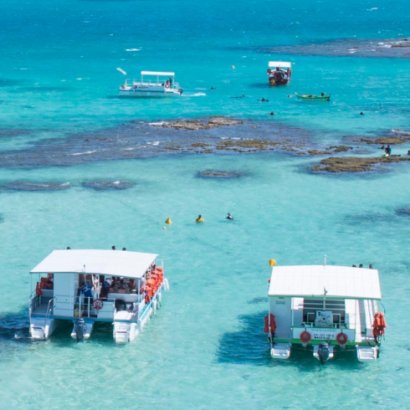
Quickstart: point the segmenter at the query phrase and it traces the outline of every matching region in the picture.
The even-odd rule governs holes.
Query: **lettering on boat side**
[[[329,332],[328,330],[320,331],[316,330],[312,332],[312,338],[315,339],[321,339],[321,340],[325,339],[327,340],[336,338],[336,332]]]

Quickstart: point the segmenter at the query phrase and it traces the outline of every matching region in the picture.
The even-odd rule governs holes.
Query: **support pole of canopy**
[[[270,301],[269,304],[268,321],[269,336],[270,346],[271,351],[273,347],[273,336],[271,330],[271,316]]]

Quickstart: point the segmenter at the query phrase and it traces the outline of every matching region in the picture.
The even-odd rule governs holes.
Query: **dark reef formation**
[[[115,180],[97,179],[99,180],[85,181],[81,183],[83,187],[92,189],[97,191],[118,190],[123,190],[128,189],[136,185],[134,182],[121,180]]]
[[[102,161],[144,158],[163,155],[200,154],[224,154],[228,155],[267,152],[273,151],[295,156],[322,157],[319,162],[311,165],[310,170],[314,172],[344,173],[373,172],[380,166],[406,162],[410,160],[410,149],[408,155],[393,152],[388,157],[378,150],[388,145],[393,146],[410,143],[410,132],[405,130],[392,130],[381,135],[369,136],[340,136],[341,144],[327,146],[320,144],[321,138],[320,132],[309,131],[300,127],[291,126],[274,121],[250,121],[217,116],[215,117],[152,122],[133,121],[111,128],[79,133],[39,140],[35,140],[19,149],[6,150],[0,151],[0,168],[35,168],[55,166],[69,166]],[[66,183],[17,181],[0,185],[0,189],[29,190],[48,190],[67,189]],[[127,189],[134,185],[131,181],[103,180],[85,181],[82,186],[96,190]],[[12,131],[0,130],[0,135],[11,135]],[[25,130],[17,130],[16,134],[20,135]],[[219,177],[215,175],[202,177]]]

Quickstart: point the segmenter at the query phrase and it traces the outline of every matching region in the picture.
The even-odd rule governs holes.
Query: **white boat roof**
[[[381,294],[379,272],[375,269],[361,268],[341,266],[321,265],[311,265],[307,266],[277,266],[273,267],[269,287],[268,296],[301,297],[323,297],[326,291],[326,298],[361,299],[370,299],[381,300]]]
[[[274,68],[278,67],[283,68],[291,68],[291,62],[279,61],[269,61],[268,66],[270,68]]]
[[[166,72],[148,71],[141,71],[141,75],[144,76],[144,75],[159,76],[175,76],[175,73],[173,72]]]
[[[78,273],[101,274],[120,276],[134,278],[141,278],[147,270],[156,259],[158,255],[154,254],[119,250],[74,249],[68,250],[54,250],[36,266],[32,269],[30,273]]]

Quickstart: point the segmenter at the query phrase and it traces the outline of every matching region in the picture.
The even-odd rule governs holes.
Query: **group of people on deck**
[[[280,67],[276,67],[276,69],[275,70],[271,70],[269,67],[268,70],[267,70],[269,78],[274,78],[276,83],[279,84],[288,82],[289,74],[288,70],[281,69]]]

